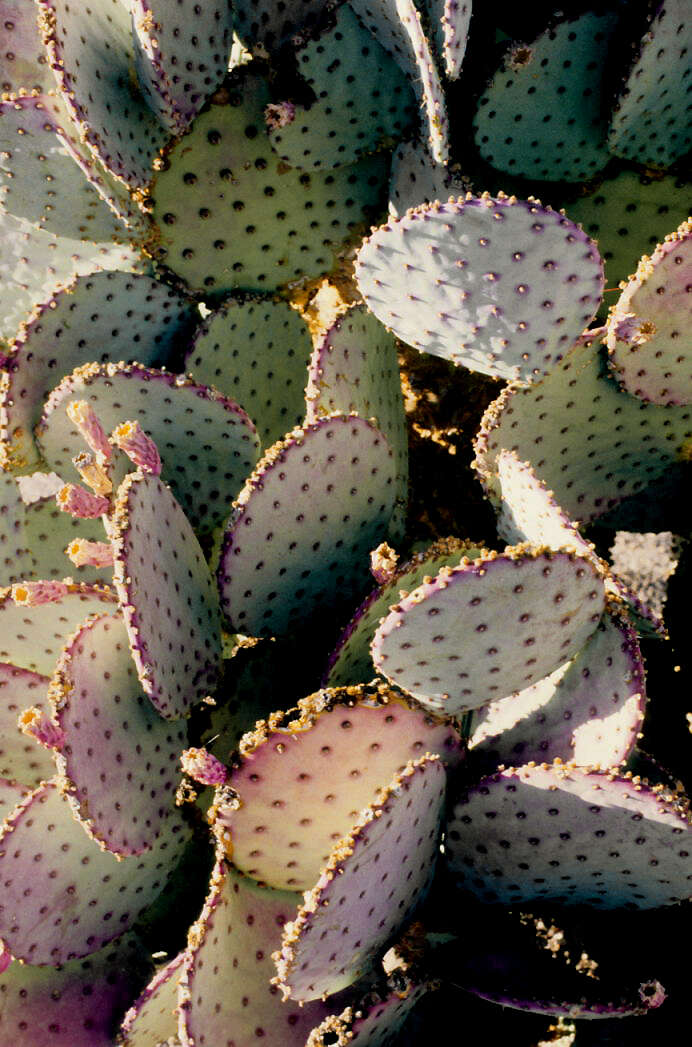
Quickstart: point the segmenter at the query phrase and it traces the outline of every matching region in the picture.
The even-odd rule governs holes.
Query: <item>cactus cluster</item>
[[[687,1001],[670,936],[689,930],[692,886],[687,645],[682,642],[689,525],[683,498],[692,450],[692,231],[685,161],[691,147],[689,7],[684,0],[536,3],[529,14],[452,0],[89,0],[0,0],[0,808],[0,1040],[21,1047],[406,1047],[467,1015],[513,1047],[649,1042],[679,1023]],[[616,532],[674,532],[682,552],[664,618],[624,581],[610,549]]]

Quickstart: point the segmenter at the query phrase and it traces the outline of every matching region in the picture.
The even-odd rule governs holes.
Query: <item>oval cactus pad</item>
[[[115,856],[103,850],[86,834],[54,780],[37,788],[6,821],[0,836],[0,871],[4,887],[0,913],[0,935],[16,957],[37,965],[54,965],[92,953],[132,925],[139,915],[165,888],[187,831],[181,817],[175,812],[153,848],[144,855],[116,860]]]
[[[479,895],[483,900],[517,905],[536,898],[562,904],[587,904],[597,908],[650,909],[686,900],[692,892],[692,836],[687,805],[679,799],[664,795],[664,789],[636,783],[615,771],[604,772],[558,763],[507,769],[481,781],[456,804],[446,837],[450,868],[459,886]]]
[[[124,480],[119,490],[110,527],[115,563],[114,578],[142,687],[160,714],[169,719],[187,716],[192,705],[214,689],[221,660],[221,641],[217,594],[201,548],[186,517],[167,486],[157,476],[132,473]]]
[[[286,997],[307,1001],[348,987],[365,971],[371,958],[412,915],[431,883],[439,842],[447,775],[438,757],[429,755],[408,763],[403,772],[384,788],[379,799],[364,811],[350,832],[336,843],[315,888],[307,893],[295,920],[285,926],[281,948],[274,956],[277,965],[278,981]]]
[[[299,893],[263,888],[220,860],[214,869],[209,895],[199,920],[190,931],[188,953],[181,981],[181,1005],[179,1034],[183,1047],[254,1047],[258,1042],[286,1047],[303,1047],[310,1030],[324,1019],[330,1011],[329,1004],[315,1001],[301,1007],[281,1001],[281,995],[270,982],[274,971],[270,953],[279,945],[282,926],[294,915],[301,898]]]
[[[608,346],[610,367],[624,388],[635,396],[649,402],[665,405],[692,404],[692,359],[685,340],[692,313],[692,220],[687,220],[656,249],[651,257],[642,258],[636,273],[625,287],[608,320],[606,342]]]
[[[182,965],[186,957],[184,952],[179,954],[157,973],[126,1014],[120,1027],[117,1042],[122,1047],[148,1047],[174,1039],[178,1024],[176,1013],[178,998],[178,983]]]
[[[454,568],[441,570],[436,578],[424,583],[393,607],[378,629],[372,647],[374,664],[382,674],[426,705],[455,714],[521,690],[547,675],[578,651],[597,626],[605,604],[604,584],[592,562],[568,552],[555,552],[519,546],[500,555],[492,554]]]
[[[20,714],[30,706],[48,711],[47,692],[50,678],[6,663],[0,663],[0,778],[22,783],[33,788],[52,775],[55,770],[51,754],[19,730],[17,722]]]
[[[296,629],[321,612],[336,614],[362,594],[368,583],[368,554],[383,538],[394,507],[396,464],[386,438],[372,424],[357,417],[335,415],[290,433],[284,441],[270,448],[242,490],[224,536],[218,573],[222,609],[235,630],[254,635],[279,635]]]
[[[44,51],[43,44],[37,25],[34,5],[27,5],[24,0],[0,0],[0,17],[4,29],[2,53],[0,51],[0,90],[8,94],[16,94],[22,89],[40,92],[54,87],[54,79]]]
[[[215,391],[181,376],[140,366],[108,363],[88,365],[78,369],[60,383],[46,404],[37,432],[40,447],[51,468],[64,478],[73,475],[71,459],[85,449],[83,438],[67,415],[66,408],[72,400],[84,399],[94,408],[104,428],[109,432],[126,419],[137,421],[158,446],[163,462],[162,477],[168,482],[193,526],[211,530],[226,518],[230,504],[257,459],[258,439],[253,424],[239,406]],[[130,463],[123,457],[114,472],[114,483],[119,482]]]
[[[520,201],[513,197],[468,197],[421,207],[380,228],[364,243],[357,257],[356,276],[368,308],[399,337],[416,348],[497,377],[534,381],[548,372],[563,356],[597,311],[603,287],[602,264],[595,245],[569,219],[534,200]]]
[[[94,617],[81,626],[64,648],[49,688],[56,723],[64,733],[64,742],[56,758],[72,808],[89,833],[115,854],[136,855],[151,848],[172,808],[175,790],[179,782],[178,758],[187,741],[185,724],[173,725],[160,717],[142,691],[130,653],[127,631],[119,615]]]
[[[448,767],[459,764],[462,753],[460,737],[454,727],[397,697],[386,688],[352,687],[322,691],[300,703],[299,715],[285,726],[273,727],[274,718],[258,723],[255,731],[245,736],[240,745],[241,756],[227,782],[239,796],[240,806],[219,804],[214,827],[226,842],[235,867],[272,887],[299,891],[313,887],[334,843],[349,831],[359,814],[408,762],[427,753],[437,753]]]
[[[397,1037],[412,1010],[429,989],[430,985],[423,983],[416,984],[408,982],[402,988],[401,979],[397,978],[395,984],[386,988],[375,987],[362,998],[339,1014],[333,1014],[313,1030],[304,1047],[364,1047],[392,1047],[397,1041]]]

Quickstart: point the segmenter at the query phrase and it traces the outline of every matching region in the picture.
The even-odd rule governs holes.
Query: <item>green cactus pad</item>
[[[116,860],[115,856],[100,849],[74,817],[55,780],[40,785],[6,820],[0,834],[0,867],[4,888],[0,914],[0,935],[16,958],[38,965],[56,965],[94,952],[132,925],[142,911],[164,890],[180,850],[189,833],[177,812],[169,817],[166,828],[150,851],[143,855]]]
[[[230,504],[255,462],[258,454],[258,439],[251,421],[239,406],[215,391],[182,376],[141,366],[108,363],[88,365],[78,369],[60,383],[47,402],[37,432],[39,446],[50,467],[65,478],[73,475],[71,459],[86,448],[83,439],[66,414],[65,408],[73,400],[85,399],[95,410],[104,428],[109,431],[125,420],[136,420],[157,445],[163,461],[162,478],[168,482],[193,526],[199,530],[212,530],[226,518]],[[113,472],[116,483],[132,465],[123,456]]]
[[[691,830],[687,803],[643,782],[639,785],[623,774],[567,765],[555,763],[506,769],[482,780],[455,804],[446,839],[450,870],[459,886],[489,901],[517,905],[538,899],[566,905],[587,904],[595,908],[656,908],[688,899],[692,874]]]
[[[271,981],[274,970],[270,954],[279,944],[283,925],[293,916],[301,899],[300,893],[263,888],[220,860],[215,866],[207,899],[199,920],[190,930],[187,957],[181,980],[181,1002],[179,1035],[183,1044],[217,1047],[230,1040],[237,1047],[249,1047],[259,1042],[286,1047],[303,1047],[310,1030],[324,1019],[330,1011],[329,1004],[316,1001],[300,1007],[296,1004],[284,1003]]]
[[[91,0],[88,10],[62,0],[38,0],[41,26],[48,55],[63,98],[83,138],[106,168],[133,188],[140,188],[148,183],[155,154],[164,144],[168,136],[164,128],[147,104],[134,75],[135,50],[132,35],[130,5],[110,0]]]
[[[0,819],[4,820],[13,811],[17,804],[25,798],[31,790],[28,786],[22,785],[8,779],[0,778]],[[4,754],[0,754],[0,761],[1,759]]]
[[[692,404],[692,369],[689,352],[685,344],[685,336],[692,307],[692,220],[687,220],[656,249],[650,259],[645,256],[641,261],[638,270],[624,289],[608,320],[606,341],[611,369],[625,390],[648,402],[665,405]]]
[[[338,5],[342,0],[234,0],[235,24],[236,32],[245,45],[263,55],[278,50],[280,46],[296,35],[301,37],[313,31],[319,25],[324,14]]]
[[[376,632],[371,649],[376,669],[427,706],[455,714],[522,690],[555,670],[580,649],[597,626],[605,604],[604,582],[593,563],[584,557],[527,546],[519,546],[451,568],[443,568],[434,579],[424,583],[393,607]]]
[[[56,724],[64,731],[64,744],[55,757],[65,791],[76,815],[91,835],[115,855],[135,855],[152,848],[173,806],[173,797],[179,781],[178,758],[187,741],[185,724],[173,725],[159,717],[142,691],[130,653],[127,632],[120,616],[92,616],[68,641],[57,663],[49,694]],[[131,797],[137,797],[136,809],[132,810]]]
[[[607,123],[602,113],[601,82],[610,44],[618,25],[618,16],[612,12],[601,14],[588,12],[577,18],[559,22],[530,43],[513,45],[503,63],[481,97],[474,121],[475,139],[483,158],[500,171],[544,180],[577,182],[591,178],[606,165],[610,158],[606,143]]]
[[[185,953],[180,953],[164,967],[158,971],[146,988],[128,1010],[120,1026],[117,1041],[119,1047],[151,1047],[156,1044],[174,1040],[178,1024],[176,1013],[178,998],[178,981],[181,971],[181,966],[185,959]]]
[[[241,405],[256,425],[263,449],[269,446],[302,421],[305,411],[304,396],[307,368],[312,346],[309,330],[297,311],[283,301],[267,299],[239,301],[230,299],[217,311],[207,318],[198,331],[186,359],[186,369],[195,380],[212,386]]]
[[[24,530],[24,522],[26,509],[15,478],[0,471],[0,582],[4,585],[9,585],[31,574],[33,560],[27,545]]]
[[[444,91],[419,12],[413,0],[350,0],[350,5],[365,25],[384,48],[394,57],[415,91],[419,104],[425,115],[424,130],[428,137],[428,146],[436,163],[447,164],[449,147],[448,138],[448,121]]]
[[[55,773],[53,760],[50,753],[20,731],[17,723],[19,716],[26,708],[33,707],[48,711],[47,689],[50,681],[49,677],[0,661],[0,777],[33,788]]]
[[[394,60],[363,26],[347,4],[337,10],[333,27],[295,52],[298,71],[315,98],[308,106],[296,105],[286,112],[292,117],[285,125],[282,119],[269,132],[270,141],[277,154],[294,167],[309,170],[331,168],[352,163],[359,156],[396,141],[411,125],[414,113],[414,99],[405,75]],[[270,106],[267,115],[270,126],[277,123]]]
[[[123,612],[132,651],[143,688],[160,714],[168,719],[186,716],[192,705],[214,690],[221,661],[221,640],[217,593],[200,546],[185,515],[169,489],[159,477],[136,472],[127,476],[119,489],[110,529],[114,555],[114,579]]]
[[[128,934],[85,959],[72,961],[57,968],[43,968],[15,963],[0,976],[0,993],[3,1001],[0,1013],[0,1040],[16,1047],[113,1047],[112,1030],[120,1015],[151,969],[151,963],[142,942],[133,934]]]
[[[373,217],[386,176],[386,158],[373,156],[329,172],[303,172],[286,167],[271,147],[264,115],[271,98],[266,81],[251,70],[241,74],[230,84],[227,104],[214,104],[197,118],[189,133],[166,153],[164,168],[155,178],[151,190],[156,234],[150,249],[192,287],[217,296],[234,288],[269,291],[295,280],[330,272],[336,261],[335,253],[368,215]]]
[[[0,660],[50,677],[66,639],[89,614],[108,612],[116,603],[116,595],[106,586],[102,586],[74,583],[68,585],[66,594],[58,601],[30,607],[16,604],[9,590],[0,591]]]
[[[293,720],[289,714],[273,714],[240,742],[240,756],[227,782],[240,799],[240,807],[224,803],[222,794],[215,815],[215,831],[227,844],[234,866],[256,879],[279,889],[304,890],[314,885],[334,843],[350,829],[359,813],[408,761],[427,753],[437,753],[447,766],[454,767],[461,761],[461,739],[451,723],[428,715],[384,687],[377,689],[362,686],[324,690],[300,702]]]
[[[389,213],[393,218],[402,217],[409,208],[416,208],[425,203],[431,203],[436,200],[447,201],[449,197],[465,193],[470,186],[468,181],[447,166],[435,163],[428,150],[421,142],[402,142],[393,153],[389,187]]]
[[[184,131],[202,107],[206,99],[223,79],[227,71],[232,41],[233,12],[230,0],[207,0],[203,3],[196,3],[191,0],[135,0],[131,3],[133,35],[139,84],[147,101],[162,123],[174,133]]]
[[[486,412],[475,442],[477,470],[487,490],[496,490],[496,459],[503,449],[514,451],[520,459],[529,461],[567,515],[582,523],[594,520],[628,496],[644,490],[683,457],[692,435],[692,408],[647,404],[621,391],[607,374],[597,341],[602,329],[589,332],[550,376],[531,388],[508,387]]]
[[[335,844],[315,887],[307,893],[295,919],[284,927],[282,945],[275,955],[279,984],[286,996],[303,1002],[347,988],[366,970],[371,958],[405,924],[426,894],[435,870],[447,778],[438,757],[428,754],[410,763],[383,788],[377,800],[364,809],[351,830]]]
[[[559,362],[598,309],[603,284],[602,265],[595,245],[569,219],[531,199],[525,202],[503,196],[474,198],[468,194],[465,200],[421,207],[377,230],[362,246],[357,258],[356,276],[368,308],[401,339],[417,348],[481,372],[499,377],[536,381]]]
[[[396,570],[391,578],[370,594],[356,612],[341,636],[330,657],[323,683],[333,687],[366,682],[374,675],[374,669],[370,647],[379,623],[401,596],[402,592],[408,593],[422,584],[426,577],[436,575],[442,567],[456,567],[465,557],[469,560],[488,554],[486,550],[456,539],[441,539]]]
[[[573,659],[519,694],[492,703],[474,713],[469,746],[482,765],[488,758],[494,765],[557,759],[582,765],[616,766],[626,760],[634,749],[643,718],[646,698],[644,664],[635,633],[625,616],[609,609],[596,630]]]
[[[3,27],[3,41],[0,53],[0,91],[9,94],[16,94],[21,90],[41,92],[55,88],[54,78],[46,57],[36,21],[36,13],[33,4],[27,4],[25,0],[0,0],[0,23]]]
[[[150,262],[136,248],[108,242],[94,243],[61,237],[36,228],[28,222],[8,214],[0,213],[0,279],[4,288],[0,300],[0,340],[13,338],[20,324],[36,305],[51,297],[59,285],[69,282],[75,275],[115,269],[130,272],[148,272]]]
[[[76,567],[64,553],[68,545],[78,539],[104,541],[103,527],[100,519],[83,519],[75,518],[58,508],[54,497],[38,500],[24,507],[23,540],[30,554],[30,562],[21,576],[24,580],[61,579],[68,574],[78,583],[109,584],[112,580],[112,569],[89,566]]]
[[[144,366],[164,366],[179,342],[184,344],[199,316],[196,306],[159,281],[148,276],[121,272],[103,272],[77,277],[35,310],[33,315],[23,323],[6,360],[7,377],[0,406],[6,457],[18,465],[34,464],[40,456],[32,435],[34,425],[39,421],[43,401],[58,382],[79,366],[95,361],[137,360]]]
[[[402,976],[394,976],[388,984],[374,987],[358,1000],[339,1014],[333,1014],[312,1031],[304,1047],[387,1047],[397,1042],[397,1037],[413,1009],[431,987],[425,983],[414,983],[407,979],[402,986]]]
[[[641,164],[665,168],[689,151],[692,144],[692,121],[690,117],[689,95],[692,78],[689,57],[689,11],[686,0],[668,0],[658,5],[639,47],[639,51],[625,81],[622,95],[616,105],[608,139],[609,148],[616,155]]]
[[[357,417],[335,415],[293,432],[267,452],[241,492],[224,535],[218,570],[222,609],[234,630],[254,635],[280,635],[300,628],[317,615],[336,615],[362,595],[368,584],[369,552],[382,541],[394,507],[396,488],[396,462],[386,439],[373,425]]]
[[[97,190],[98,174],[70,124],[61,99],[43,95],[29,95],[0,101],[0,186],[3,192],[3,208],[9,213],[16,215],[49,232],[79,240],[98,241],[122,241],[127,239],[126,228],[103,198],[104,186],[101,180],[102,193]]]

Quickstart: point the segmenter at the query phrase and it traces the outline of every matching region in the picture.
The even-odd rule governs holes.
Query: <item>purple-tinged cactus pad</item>
[[[360,606],[343,632],[330,657],[323,683],[333,687],[367,682],[375,673],[370,649],[371,643],[380,622],[403,592],[407,594],[421,585],[427,576],[433,577],[444,567],[455,567],[465,558],[471,560],[479,556],[486,555],[487,551],[457,539],[441,539],[428,548],[417,554],[408,562],[396,570],[392,578],[371,593]]]
[[[146,949],[134,934],[128,934],[83,960],[74,960],[58,967],[44,968],[14,963],[0,977],[0,1041],[18,1047],[112,1047],[114,1027],[123,1009],[138,990],[151,968]]]
[[[633,751],[642,722],[646,697],[644,666],[636,636],[625,616],[608,610],[597,629],[573,659],[521,693],[494,702],[475,712],[468,746],[485,766],[488,759],[496,764],[515,764],[519,761],[551,761],[558,758],[581,765],[615,766],[626,760]]]
[[[52,755],[20,730],[17,722],[20,715],[26,708],[35,707],[48,711],[47,690],[50,681],[48,677],[1,661],[0,666],[0,777],[33,788],[55,773]]]
[[[139,84],[147,101],[162,123],[174,133],[184,131],[226,74],[232,41],[233,12],[230,0],[204,0],[203,4],[189,0],[135,0],[131,4],[133,35]]]
[[[133,75],[135,51],[132,35],[130,5],[117,0],[94,0],[85,8],[60,0],[38,0],[42,30],[47,50],[60,90],[74,121],[87,143],[106,168],[133,188],[141,188],[149,181],[154,157],[168,137],[164,128],[147,104]]]
[[[59,601],[31,607],[16,604],[9,590],[0,591],[0,660],[31,671],[51,677],[58,657],[66,640],[87,616],[94,613],[102,614],[113,609],[116,602],[115,593],[106,586],[101,586],[76,583],[68,585],[68,591]]]
[[[300,893],[274,890],[260,886],[221,860],[215,866],[207,899],[199,920],[190,930],[186,961],[181,980],[181,1002],[179,1035],[182,1047],[254,1047],[258,1042],[286,1047],[303,1047],[310,1030],[330,1013],[329,1004],[315,1001],[303,1006],[282,1002],[280,992],[270,983],[275,971],[270,954],[280,944],[282,927],[294,914],[301,900]]]
[[[24,508],[23,541],[29,553],[30,561],[22,575],[23,580],[60,579],[69,574],[77,583],[108,584],[112,581],[112,569],[88,566],[76,567],[65,553],[68,545],[78,539],[102,541],[104,537],[103,527],[100,519],[87,520],[76,518],[58,508],[54,497],[37,500]]]
[[[38,459],[32,435],[33,427],[39,420],[43,402],[53,388],[77,367],[95,361],[137,360],[141,365],[159,367],[168,363],[171,352],[181,342],[185,342],[199,316],[194,304],[159,281],[148,276],[122,272],[102,272],[76,278],[39,307],[21,327],[6,360],[8,376],[4,383],[0,412],[6,446],[4,453],[17,468]]]
[[[114,854],[126,856],[151,849],[174,805],[174,793],[179,781],[178,757],[187,740],[184,723],[171,724],[160,717],[142,691],[130,653],[127,632],[120,616],[93,616],[69,639],[58,661],[49,692],[56,725],[64,731],[64,744],[55,757],[65,791],[76,814],[90,835]]]
[[[258,458],[258,438],[252,422],[236,403],[211,389],[182,376],[141,366],[109,363],[85,365],[61,381],[47,402],[36,432],[40,448],[50,467],[63,477],[73,475],[71,459],[85,449],[84,440],[64,410],[71,401],[85,399],[94,409],[107,432],[126,420],[137,421],[157,445],[163,462],[162,478],[169,483],[193,527],[209,531],[226,519],[231,502]],[[114,483],[119,482],[132,464],[122,455],[114,470]]]
[[[382,988],[378,986],[340,1013],[331,1015],[310,1033],[305,1047],[364,1047],[395,1047],[398,1035],[412,1010],[430,988],[429,984],[406,981],[403,986],[398,978]]]
[[[352,163],[359,156],[396,141],[410,127],[414,111],[413,96],[405,75],[394,60],[363,26],[349,6],[345,3],[337,10],[333,26],[295,53],[299,73],[314,97],[309,106],[296,105],[289,111],[291,119],[272,128],[269,137],[276,154],[293,166],[305,170],[334,167]]]
[[[299,313],[285,301],[265,299],[239,301],[230,299],[200,326],[186,358],[185,368],[195,380],[215,388],[241,405],[256,425],[262,447],[267,448],[304,419],[306,374],[312,348],[309,330]]]
[[[294,719],[276,713],[241,740],[240,755],[227,783],[239,797],[240,807],[224,803],[221,789],[215,817],[215,832],[226,841],[235,867],[272,887],[299,891],[313,887],[333,845],[350,830],[359,813],[408,761],[435,752],[450,769],[460,763],[462,752],[460,737],[452,724],[427,714],[385,688],[348,687],[324,691],[302,701]]]
[[[604,581],[591,561],[571,553],[519,546],[441,571],[394,605],[379,627],[372,644],[373,661],[380,672],[427,707],[455,714],[520,691],[546,676],[575,654],[597,627],[605,604]]]
[[[126,476],[119,490],[110,526],[115,562],[114,578],[135,662],[143,689],[161,715],[170,720],[186,716],[194,704],[215,688],[221,659],[221,644],[218,596],[201,548],[188,520],[168,488],[158,476],[137,473]]]
[[[616,770],[604,771],[556,763],[505,769],[484,779],[457,802],[447,828],[446,844],[450,870],[459,887],[477,894],[482,900],[515,905],[538,899],[567,905],[587,904],[595,908],[651,909],[686,900],[692,893],[692,836],[687,801],[644,783],[638,784]]]
[[[445,164],[448,159],[448,121],[444,92],[437,67],[424,31],[421,16],[413,0],[350,0],[350,4],[363,23],[372,33],[385,50],[392,54],[413,87],[425,116],[424,130],[427,134],[429,148],[435,162]]]
[[[435,868],[447,777],[438,757],[428,754],[408,764],[380,793],[377,799],[363,810],[350,832],[336,843],[315,887],[307,893],[295,919],[285,927],[281,948],[274,956],[283,996],[305,1001],[331,994],[351,985],[367,968],[371,958],[411,916],[429,888]]]
[[[611,41],[618,26],[618,16],[612,12],[601,14],[587,12],[579,17],[557,23],[530,43],[511,46],[503,64],[481,97],[474,120],[475,140],[483,158],[501,172],[544,180],[577,182],[591,178],[606,165],[610,157],[606,144],[607,122],[602,113],[601,82]]]
[[[468,196],[464,199],[424,206],[376,230],[359,251],[356,267],[357,282],[370,310],[399,337],[416,348],[497,377],[535,381],[555,367],[597,311],[603,286],[602,264],[594,243],[567,218],[534,200],[520,201],[513,197]]]
[[[0,777],[0,820],[4,821],[17,805],[21,801],[26,797],[31,790],[29,787],[18,783],[12,780]],[[2,752],[0,759],[5,755]]]
[[[369,552],[382,541],[394,507],[396,491],[396,462],[385,436],[370,423],[358,417],[335,415],[294,431],[267,452],[241,492],[224,535],[218,573],[222,609],[233,629],[253,635],[279,635],[296,630],[321,613],[337,614],[362,595],[368,583]]]
[[[622,94],[615,108],[608,140],[609,149],[616,155],[640,164],[665,168],[689,151],[692,144],[692,123],[689,101],[692,79],[689,50],[689,10],[686,0],[666,0],[659,4],[639,47],[639,51],[625,81]]]
[[[16,94],[21,90],[44,92],[55,87],[54,78],[46,57],[37,24],[35,6],[25,0],[0,0],[0,23],[3,27],[3,36],[0,48],[0,91],[9,94]]]
[[[229,84],[226,104],[214,104],[197,118],[189,133],[170,147],[151,187],[155,233],[150,249],[192,287],[217,296],[232,289],[270,291],[296,280],[328,273],[336,262],[335,252],[352,236],[355,226],[374,215],[386,176],[387,156],[366,157],[359,162],[330,171],[303,172],[286,166],[272,149],[264,113],[271,100],[268,83],[249,67]]]
[[[4,886],[0,912],[0,935],[15,957],[36,965],[54,965],[87,955],[128,929],[142,912],[164,891],[188,832],[180,815],[173,813],[152,849],[144,854],[118,860],[90,838],[73,815],[67,799],[61,795],[57,780],[41,784],[6,820],[0,834],[0,873]]]
[[[445,201],[450,197],[465,193],[470,187],[466,179],[448,167],[434,162],[428,150],[422,143],[416,141],[399,144],[393,153],[389,187],[389,213],[393,218],[402,217],[409,208],[431,203],[436,200]]]
[[[644,255],[635,274],[624,288],[608,319],[606,341],[611,369],[625,390],[645,401],[663,405],[682,405],[692,403],[692,362],[686,338],[692,312],[692,221],[688,219],[657,248],[649,259]]]
[[[121,1047],[151,1047],[155,1044],[173,1042],[177,1032],[178,1022],[176,1013],[178,1000],[178,982],[182,965],[186,958],[186,953],[182,952],[156,973],[154,977],[127,1012],[119,1028],[117,1043]]]
[[[608,374],[596,342],[603,329],[590,332],[559,366],[539,384],[529,387],[509,386],[487,410],[475,441],[476,455],[475,466],[487,490],[496,489],[496,460],[502,450],[512,450],[519,459],[530,461],[537,475],[553,492],[554,498],[568,516],[583,523],[593,521],[630,495],[644,490],[684,456],[684,448],[692,437],[692,407],[666,407],[645,403],[621,391]]]
[[[13,476],[0,471],[0,582],[5,586],[31,575],[32,563],[31,552],[27,546],[24,525],[26,510],[17,482]]]
[[[438,15],[442,32],[442,53],[446,74],[452,80],[459,77],[467,46],[470,22],[472,13],[472,0],[426,0],[426,5],[431,15]]]

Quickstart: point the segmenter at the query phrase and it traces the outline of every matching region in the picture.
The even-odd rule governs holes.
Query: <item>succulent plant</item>
[[[689,929],[692,893],[688,655],[678,624],[687,568],[683,554],[668,612],[648,608],[610,550],[616,530],[690,533],[682,501],[692,452],[691,242],[689,195],[689,32],[680,0],[536,5],[528,18],[450,0],[330,0],[329,4],[235,0],[3,0],[0,120],[0,846],[0,1040],[22,1047],[328,1047],[408,1047],[463,1010],[513,1045],[638,1043],[676,1027],[687,1001],[670,936]]]

